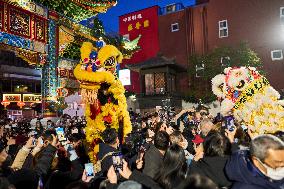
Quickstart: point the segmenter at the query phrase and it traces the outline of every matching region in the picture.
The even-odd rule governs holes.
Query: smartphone
[[[93,163],[87,163],[86,165],[85,163],[86,176],[89,177],[93,177],[94,175],[94,170]]]
[[[146,150],[147,149],[143,146],[140,146],[137,157],[137,159],[141,159],[142,154],[145,154]]]
[[[43,145],[44,143],[42,138],[37,139],[40,140],[40,144]]]
[[[57,128],[56,129],[56,133],[58,137],[58,139],[60,142],[65,141],[66,141],[66,140],[63,128],[59,127]]]
[[[224,117],[224,119],[225,125],[224,125],[230,132],[234,131],[235,127],[234,121],[234,117],[232,116],[228,116]]]
[[[33,139],[33,143],[32,141],[33,146],[36,146],[36,141],[37,143],[36,139]]]
[[[248,129],[248,127],[246,125],[242,124],[241,126],[243,130],[243,131],[247,131]]]
[[[117,173],[119,172],[119,169],[121,169],[122,171],[123,167],[123,157],[121,152],[116,152],[118,153],[113,153],[112,156],[113,164],[114,168]]]

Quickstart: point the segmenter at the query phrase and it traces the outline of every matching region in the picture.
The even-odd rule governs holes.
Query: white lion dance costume
[[[279,100],[280,94],[269,84],[268,80],[256,71],[255,68],[247,67],[233,68],[229,67],[224,70],[224,74],[219,74],[212,79],[212,92],[220,99],[222,99],[221,108],[221,115],[228,115],[231,111],[237,121],[245,123],[248,126],[257,134],[270,133],[277,131],[284,130],[284,113],[283,102]]]

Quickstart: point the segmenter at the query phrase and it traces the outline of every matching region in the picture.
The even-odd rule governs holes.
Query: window
[[[284,7],[280,7],[280,21],[282,26],[284,26]]]
[[[224,67],[229,67],[230,65],[230,57],[228,56],[224,57],[221,57],[221,66]]]
[[[145,89],[146,95],[153,94],[154,92],[154,74],[145,74]]]
[[[199,65],[201,66],[197,65],[195,65],[196,71],[196,76],[197,78],[202,77],[204,70],[204,66],[205,68],[204,64]]]
[[[164,94],[166,92],[166,88],[165,73],[155,73],[153,74],[145,74],[145,91],[146,95],[160,94]]]
[[[219,38],[228,37],[228,25],[227,20],[221,20],[223,21],[219,21]]]
[[[271,51],[271,57],[273,61],[282,60],[283,60],[283,51],[281,50],[275,50]]]
[[[179,31],[179,24],[177,23],[173,23],[175,24],[171,24],[171,31],[174,32]]]
[[[165,74],[163,73],[155,73],[155,90],[156,94],[164,94],[165,92]]]
[[[170,4],[172,5],[167,5],[166,8],[166,12],[169,13],[177,11],[176,10],[176,4]]]

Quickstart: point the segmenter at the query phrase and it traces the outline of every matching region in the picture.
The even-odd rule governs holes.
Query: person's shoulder
[[[232,187],[231,189],[265,189],[265,187],[260,187],[259,185],[255,185],[247,183],[235,182]]]

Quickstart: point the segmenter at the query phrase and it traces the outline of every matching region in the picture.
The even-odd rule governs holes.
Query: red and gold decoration
[[[17,102],[21,101],[21,94],[3,94],[3,100],[5,101],[6,100],[10,102]]]
[[[10,106],[10,101],[9,101],[5,99],[5,101],[4,99],[1,103],[1,105],[3,105],[6,110],[6,108],[9,104]]]
[[[68,96],[68,91],[69,93],[68,89],[62,87],[58,87],[60,88],[57,88],[56,93],[57,93],[57,97],[64,97]]]
[[[46,38],[47,34],[47,19],[36,14],[28,11],[16,6],[11,5],[6,3],[0,2],[0,17],[4,19],[0,20],[3,29],[1,30],[4,32],[18,36],[23,37],[27,39],[33,40],[45,43],[47,42]]]
[[[21,58],[27,62],[31,65],[41,65],[45,64],[46,60],[46,54],[47,32],[47,21],[46,17],[41,16],[35,13],[25,10],[20,7],[10,3],[14,3],[12,2],[7,3],[0,0],[0,37],[1,49],[10,50],[15,51],[17,56]]]

